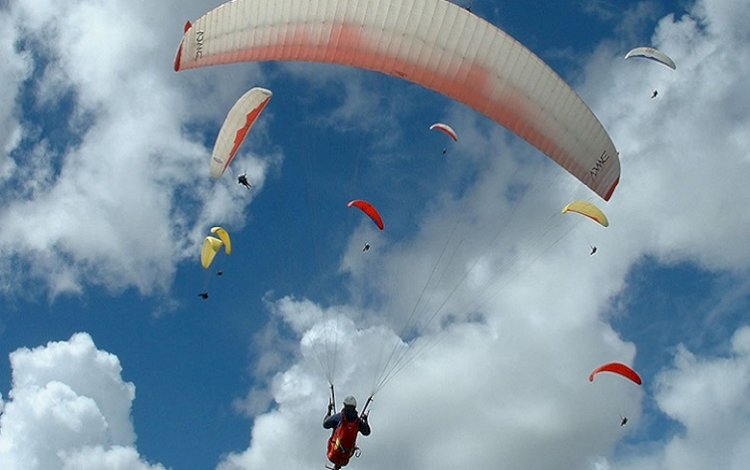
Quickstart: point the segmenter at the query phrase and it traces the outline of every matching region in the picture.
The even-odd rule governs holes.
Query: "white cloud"
[[[31,61],[26,53],[14,53],[13,48],[18,38],[12,24],[11,18],[0,13],[0,26],[9,36],[0,47],[0,55],[3,59],[4,79],[0,85],[0,96],[16,96],[23,82],[30,73]],[[0,108],[0,184],[6,180],[13,171],[15,164],[8,156],[9,152],[18,145],[21,135],[21,126],[18,119],[16,106],[12,103],[8,103]]]
[[[174,32],[165,29],[161,19],[191,5],[162,2],[146,7],[140,2],[96,2],[80,0],[68,2],[16,2],[6,11],[0,12],[0,21],[30,50],[20,53],[6,45],[0,54],[11,66],[0,123],[11,132],[0,142],[5,148],[0,167],[6,186],[0,188],[4,206],[0,213],[0,275],[7,295],[38,280],[51,298],[62,293],[82,293],[84,283],[99,285],[116,292],[135,286],[142,294],[167,294],[178,262],[192,255],[206,228],[216,223],[243,225],[243,210],[262,187],[268,169],[280,162],[279,154],[242,156],[237,160],[254,180],[255,192],[249,197],[237,188],[230,175],[217,184],[207,177],[209,149],[202,144],[203,136],[195,133],[196,124],[217,129],[231,103],[241,94],[247,75],[260,76],[256,68],[228,80],[225,87],[213,84],[211,72],[179,76],[170,69],[182,25],[174,24]],[[20,110],[17,101],[20,81],[29,74],[31,50],[36,53],[36,72],[25,88],[35,99]],[[29,113],[23,129],[23,146],[19,147],[18,130],[11,113]],[[257,126],[253,134],[262,142],[263,126]],[[48,120],[45,133],[37,120]]]
[[[97,349],[89,334],[77,333],[67,341],[53,342],[33,349],[21,348],[12,353],[10,357],[14,383],[0,415],[0,459],[6,469],[92,468],[125,469],[164,468],[161,466],[151,466],[142,460],[134,446],[136,438],[130,414],[136,388],[132,383],[123,381],[118,357]]]
[[[150,464],[142,460],[139,456],[136,450],[130,447],[114,446],[106,450],[100,446],[83,448],[78,451],[65,455],[63,470],[98,470],[102,469],[125,470],[163,470],[166,468],[160,464]]]
[[[659,408],[680,425],[680,432],[671,437],[660,447],[653,449],[637,449],[617,463],[603,468],[620,468],[629,470],[650,469],[662,470],[720,468],[730,470],[738,470],[746,467],[750,451],[750,434],[747,423],[750,418],[750,406],[746,398],[750,392],[750,327],[743,327],[736,331],[731,341],[731,351],[726,356],[714,357],[703,357],[696,355],[681,346],[676,354],[673,366],[658,375],[655,396]]]
[[[660,21],[652,44],[667,53],[678,63],[675,72],[650,61],[610,60],[617,52],[610,49],[603,49],[592,65],[589,85],[596,88],[595,110],[607,125],[619,147],[623,168],[622,182],[608,209],[613,225],[618,224],[618,237],[624,239],[630,248],[655,254],[667,262],[688,259],[710,269],[742,270],[750,263],[750,249],[739,240],[750,224],[750,217],[737,203],[750,198],[750,190],[744,182],[750,172],[750,136],[746,131],[750,124],[747,100],[741,99],[750,89],[744,77],[750,72],[750,65],[735,58],[748,53],[747,41],[742,39],[745,28],[741,20],[749,9],[747,2],[731,2],[733,15],[716,5],[728,2],[698,2],[691,15],[676,19],[666,17]],[[660,94],[654,101],[649,98],[652,89],[658,89]],[[620,236],[626,230],[629,236]]]

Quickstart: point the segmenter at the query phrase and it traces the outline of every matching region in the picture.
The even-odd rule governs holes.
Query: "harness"
[[[373,399],[369,396],[361,415],[355,415],[353,420],[349,420],[346,414],[342,410],[340,423],[332,432],[331,436],[328,441],[327,458],[334,464],[336,469],[346,466],[349,462],[352,456],[359,457],[361,453],[360,449],[356,445],[356,441],[359,430],[360,420],[361,416],[365,415],[367,408]],[[330,385],[331,397],[329,405],[329,411],[335,402],[335,398],[333,385]]]
[[[358,454],[359,449],[356,446],[357,433],[359,432],[359,418],[357,417],[353,420],[349,421],[343,412],[342,419],[339,425],[333,431],[328,443],[328,457],[333,463],[341,466],[345,466],[351,457]]]

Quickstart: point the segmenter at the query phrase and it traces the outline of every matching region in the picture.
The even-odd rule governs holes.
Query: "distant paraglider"
[[[210,164],[211,176],[215,179],[220,178],[235,156],[250,130],[271,98],[273,92],[263,88],[257,87],[250,90],[237,100],[228,113],[217,137],[212,154]]]
[[[676,69],[676,65],[672,59],[669,56],[657,49],[652,47],[636,47],[628,52],[624,58],[627,59],[636,57],[649,59],[660,63],[674,70]]]
[[[231,254],[231,241],[228,232],[221,227],[212,227],[211,232],[219,237],[217,238],[210,235],[205,237],[201,249],[201,264],[204,269],[207,269],[212,263],[219,250],[223,247],[227,255]]]
[[[218,252],[223,248],[226,255],[231,254],[232,249],[230,235],[223,227],[215,226],[209,230],[213,235],[206,236],[201,246],[200,253],[201,264],[203,268],[207,270],[212,264]],[[207,281],[203,292],[197,295],[205,300],[208,298]],[[216,274],[219,276],[223,275],[223,271],[219,270]]]
[[[630,380],[639,385],[643,384],[641,378],[636,371],[627,365],[617,362],[609,362],[611,363],[606,363],[594,369],[589,376],[589,381],[593,382],[596,375],[602,372],[611,372],[622,376]]]
[[[589,381],[593,382],[596,375],[602,372],[610,372],[621,376],[639,385],[643,384],[641,378],[637,372],[627,365],[619,362],[610,362],[601,365],[593,370],[589,376]],[[620,426],[623,427],[628,423],[628,418],[620,413]]]
[[[429,130],[438,130],[446,134],[455,142],[459,139],[454,129],[450,126],[446,124],[442,123],[435,123],[430,126]],[[443,147],[442,153],[444,156],[447,152],[447,148]]]
[[[568,204],[562,209],[562,213],[573,212],[583,215],[593,220],[603,226],[608,228],[609,222],[605,214],[595,205],[589,202],[581,200],[577,200]]]
[[[364,200],[351,200],[347,205],[347,207],[355,207],[359,209],[364,213],[370,217],[370,218],[376,225],[380,230],[384,229],[383,221],[379,213],[375,207],[370,203]]]
[[[435,123],[430,126],[429,130],[438,130],[446,134],[454,141],[458,140],[457,134],[453,128],[447,124],[441,123]]]

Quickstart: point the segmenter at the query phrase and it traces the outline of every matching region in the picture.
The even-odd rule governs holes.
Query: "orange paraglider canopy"
[[[358,199],[350,201],[347,205],[349,207],[356,207],[369,216],[378,227],[381,230],[383,230],[384,226],[381,216],[373,205],[367,201]]]
[[[624,364],[617,362],[611,362],[602,365],[593,370],[589,376],[589,381],[593,382],[595,375],[601,372],[611,372],[626,377],[640,386],[642,383],[641,377],[630,367]]]

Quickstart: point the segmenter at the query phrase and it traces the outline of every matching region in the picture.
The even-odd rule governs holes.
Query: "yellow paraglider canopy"
[[[225,248],[225,252],[227,255],[231,254],[231,242],[230,237],[228,233],[224,228],[217,226],[211,228],[211,232],[219,237],[219,238],[223,243]]]
[[[571,212],[575,212],[590,218],[605,227],[608,227],[609,223],[606,216],[600,209],[590,202],[581,200],[577,200],[568,204],[562,209],[562,213]]]
[[[204,269],[207,269],[211,264],[216,254],[221,248],[225,244],[219,239],[211,236],[207,236],[204,240],[201,249],[201,264]]]

